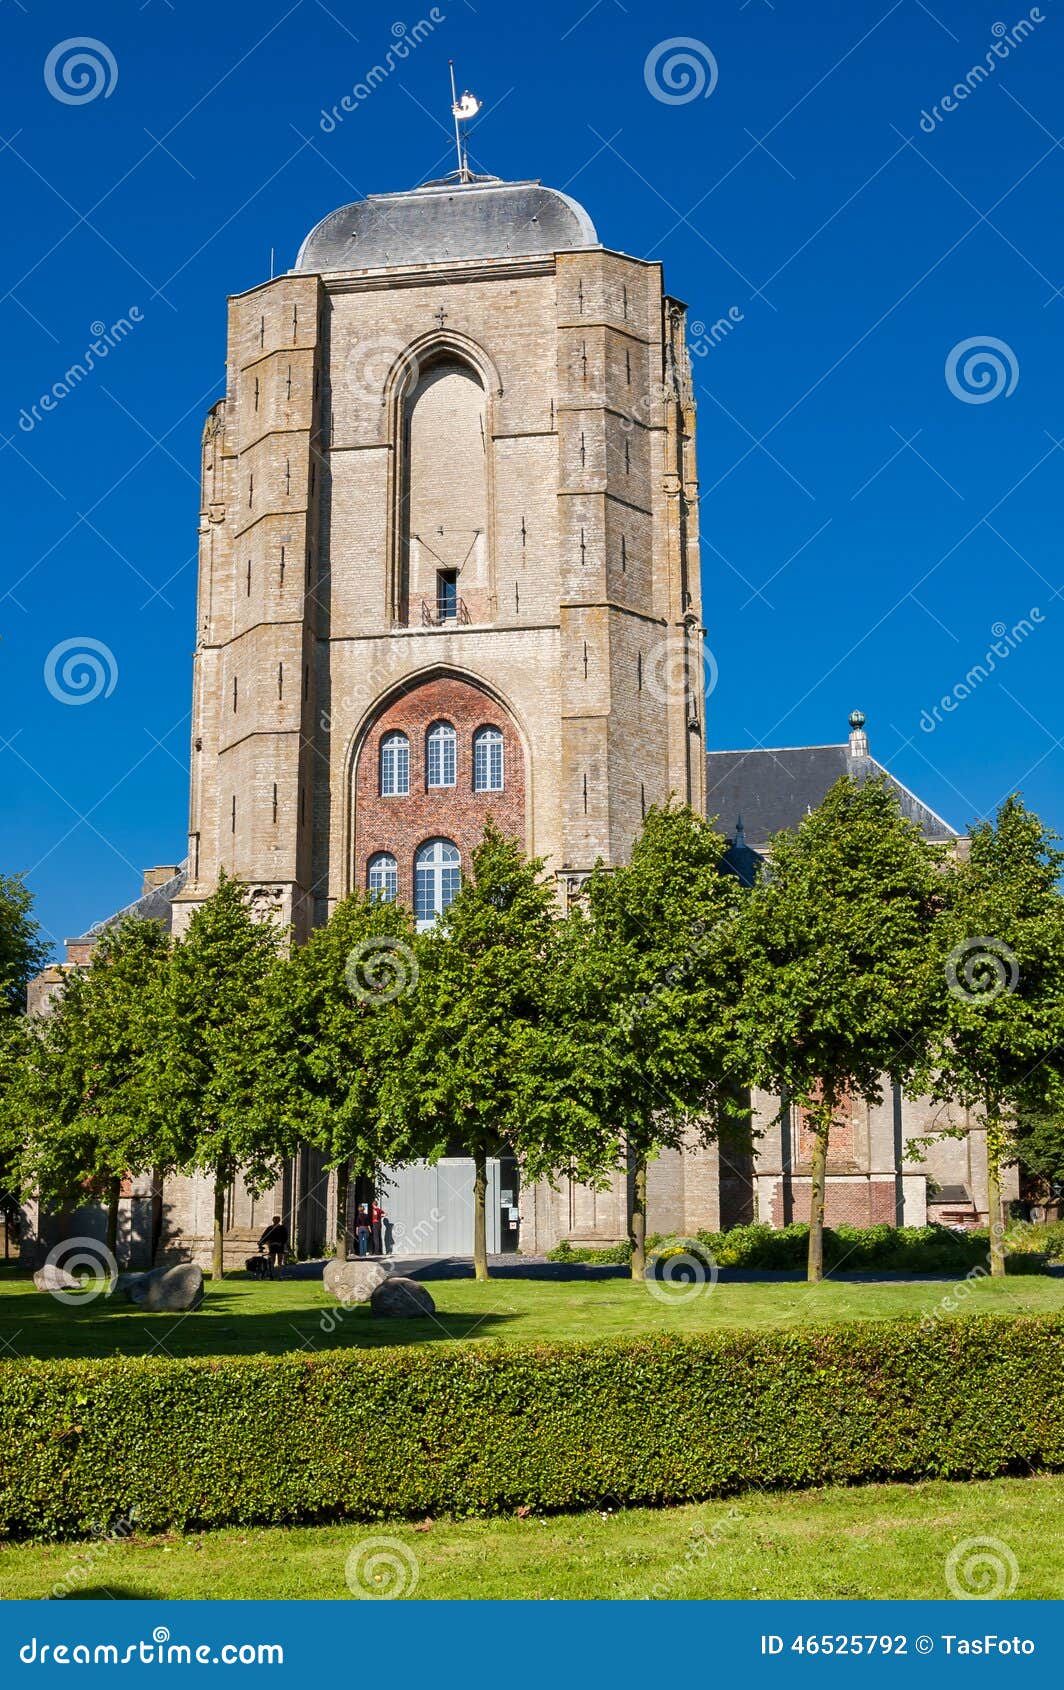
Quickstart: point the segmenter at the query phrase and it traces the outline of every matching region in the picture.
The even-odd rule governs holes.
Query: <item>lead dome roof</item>
[[[407,192],[369,196],[331,212],[304,238],[294,271],[317,273],[499,257],[530,256],[597,246],[599,240],[588,213],[572,198],[537,181],[505,182],[496,178],[477,178],[470,182],[436,181]]]

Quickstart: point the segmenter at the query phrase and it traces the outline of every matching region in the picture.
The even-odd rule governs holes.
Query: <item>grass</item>
[[[373,1320],[366,1308],[342,1309],[318,1281],[292,1280],[261,1284],[239,1276],[208,1287],[203,1307],[190,1315],[149,1313],[116,1297],[69,1305],[36,1290],[29,1279],[0,1271],[0,1357],[103,1357],[114,1354],[216,1355],[439,1342],[448,1339],[501,1342],[604,1338],[664,1331],[696,1333],[732,1326],[749,1327],[919,1315],[941,1306],[955,1289],[950,1282],[919,1282],[721,1283],[688,1295],[683,1288],[650,1287],[616,1279],[561,1282],[508,1279],[479,1284],[469,1279],[431,1282],[437,1316],[418,1320]],[[1022,1275],[1001,1281],[978,1280],[957,1303],[956,1313],[1064,1313],[1064,1279]]]
[[[976,1482],[876,1485],[795,1493],[747,1493],[731,1500],[669,1509],[537,1518],[393,1525],[242,1529],[78,1545],[8,1544],[0,1548],[0,1598],[40,1598],[50,1594],[147,1599],[349,1599],[344,1566],[353,1554],[375,1594],[391,1590],[376,1552],[397,1560],[407,1581],[417,1570],[416,1598],[676,1598],[948,1598],[945,1562],[951,1550],[968,1539],[991,1537],[1015,1556],[1020,1575],[1010,1594],[1020,1598],[1059,1598],[1064,1584],[1064,1538],[1058,1528],[1064,1504],[1064,1476],[1041,1475]]]

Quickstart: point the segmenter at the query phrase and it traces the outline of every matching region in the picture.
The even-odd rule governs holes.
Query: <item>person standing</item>
[[[355,1232],[357,1253],[361,1257],[368,1255],[371,1238],[371,1226],[368,1208],[364,1205],[359,1205],[356,1214]]]
[[[274,1216],[271,1223],[264,1231],[259,1241],[259,1247],[267,1249],[269,1262],[269,1275],[271,1279],[280,1277],[287,1251],[289,1235],[288,1229],[279,1216]]]
[[[383,1209],[378,1200],[374,1199],[370,1208],[372,1249],[373,1253],[378,1256],[384,1254],[383,1229],[385,1217]]]

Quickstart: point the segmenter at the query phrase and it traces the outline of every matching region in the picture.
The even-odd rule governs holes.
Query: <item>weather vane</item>
[[[468,165],[467,145],[464,140],[461,125],[474,118],[481,109],[482,102],[471,92],[465,90],[459,98],[457,93],[453,60],[449,60],[452,101],[452,112],[455,124],[455,134],[458,165],[457,175],[460,182],[467,183],[473,180]]]

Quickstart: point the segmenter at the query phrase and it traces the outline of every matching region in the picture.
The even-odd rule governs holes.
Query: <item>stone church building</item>
[[[342,206],[308,234],[291,271],[229,300],[226,391],[204,426],[187,861],[150,872],[138,910],[182,933],[223,870],[247,884],[253,908],[302,937],[356,887],[404,900],[426,926],[448,907],[488,816],[546,861],[564,904],[597,861],[624,861],[648,807],[676,798],[721,821],[733,870],[748,878],[776,830],[794,825],[842,772],[876,769],[858,715],[844,744],[771,751],[707,751],[694,408],[682,302],[667,294],[661,266],[603,248],[583,207],[538,183],[459,177]],[[943,1125],[925,1104],[889,1095],[878,1110],[856,1105],[832,1152],[827,1219],[861,1223],[986,1218],[977,1143],[944,1138],[921,1164],[906,1158],[906,1141]],[[775,1103],[754,1098],[756,1134],[746,1146],[665,1154],[650,1170],[650,1229],[675,1234],[757,1218],[780,1224],[807,1213],[809,1146],[800,1120],[771,1125]],[[519,1168],[505,1162],[492,1169],[490,1247],[539,1253],[562,1239],[609,1242],[625,1235],[625,1188],[521,1187]],[[381,1174],[397,1253],[465,1253],[471,1246],[472,1166],[460,1157]],[[234,1189],[229,1212],[234,1254],[281,1208],[303,1253],[318,1252],[333,1226],[333,1182],[308,1150],[264,1200]],[[125,1233],[143,1254],[204,1256],[212,1197],[204,1181],[131,1188]],[[932,839],[955,838],[948,825],[901,788],[904,804]],[[69,944],[68,964],[87,964],[98,928]],[[35,983],[38,1008],[61,979],[60,967]]]

